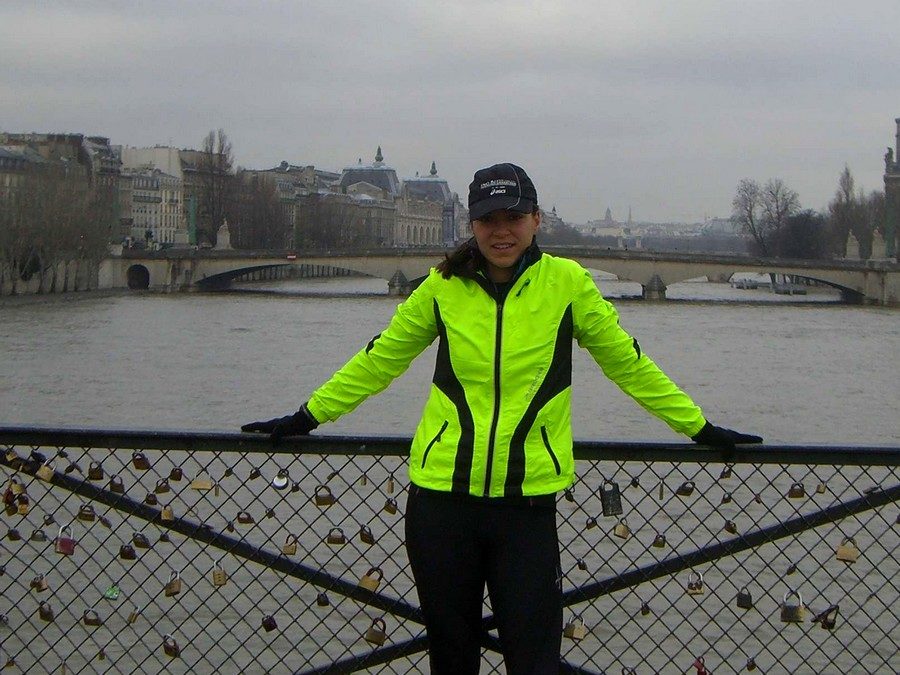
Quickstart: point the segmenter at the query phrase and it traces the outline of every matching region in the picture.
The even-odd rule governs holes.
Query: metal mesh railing
[[[234,672],[428,672],[427,643],[403,541],[408,439],[312,436],[271,446],[265,438],[236,434],[166,433],[0,428],[5,515],[0,533],[0,661],[28,672]],[[578,481],[557,501],[567,628],[560,668],[568,672],[729,672],[900,672],[898,616],[899,450],[895,448],[747,448],[725,465],[719,452],[682,444],[578,443]],[[484,672],[504,672],[490,606],[485,600]]]

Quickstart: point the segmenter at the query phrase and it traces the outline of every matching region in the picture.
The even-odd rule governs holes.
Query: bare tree
[[[217,131],[210,131],[203,141],[198,169],[202,190],[200,200],[200,211],[203,235],[211,244],[215,244],[217,232],[225,220],[233,184],[232,170],[233,166],[232,145],[222,128]]]
[[[798,194],[787,186],[781,178],[773,178],[766,182],[761,195],[763,219],[770,237],[775,235],[786,223],[788,219],[800,211],[800,204]]]
[[[287,247],[292,234],[287,217],[278,200],[274,184],[260,175],[238,171],[233,199],[228,210],[233,243],[237,248],[252,249],[283,249]]]
[[[744,178],[738,184],[732,204],[733,209],[732,220],[740,231],[750,236],[759,252],[764,256],[768,255],[765,226],[762,208],[762,190],[757,182],[752,179]]]

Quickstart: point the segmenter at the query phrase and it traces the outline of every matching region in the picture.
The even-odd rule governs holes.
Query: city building
[[[897,259],[898,255],[898,238],[900,238],[900,118],[896,118],[895,148],[888,147],[884,157],[885,163],[884,183],[885,201],[885,234],[884,239],[885,257]]]
[[[438,176],[434,160],[428,176],[421,177],[417,174],[414,178],[405,179],[401,185],[401,199],[406,201],[407,205],[401,209],[403,222],[398,224],[398,232],[406,229],[405,239],[411,246],[416,238],[423,239],[424,244],[453,246],[459,239],[458,230],[456,225],[459,203],[458,196],[452,193],[446,180]],[[425,206],[416,208],[411,205],[417,201],[441,205],[439,231],[433,231],[434,224],[430,222],[432,208]],[[410,207],[420,212],[414,215],[409,212]],[[420,228],[421,235],[416,237],[416,228]]]
[[[177,176],[173,176],[157,169],[143,168],[125,170],[132,178],[131,192],[132,216],[131,236],[134,241],[143,241],[148,245],[156,248],[165,244],[187,244],[186,231],[183,226],[183,197],[181,180]]]

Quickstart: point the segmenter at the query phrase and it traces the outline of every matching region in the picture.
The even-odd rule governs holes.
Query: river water
[[[8,299],[0,303],[0,424],[157,429],[236,430],[242,422],[290,413],[335,369],[386,325],[397,304],[380,280],[342,278],[262,283],[219,294],[81,294],[43,299]],[[622,325],[640,340],[641,346],[719,424],[762,435],[769,444],[900,445],[896,359],[900,345],[900,313],[891,309],[839,305],[834,294],[814,290],[798,299],[707,283],[682,283],[668,288],[669,303],[629,301],[641,288],[602,277],[597,281],[606,296],[616,298]],[[720,672],[734,672],[754,653],[764,672],[850,672],[859,653],[836,642],[818,648],[824,638],[805,627],[809,642],[795,642],[774,664],[765,649],[782,642],[776,604],[787,586],[778,569],[793,555],[816,548],[822,562],[801,571],[804,584],[823,596],[877,587],[888,607],[896,607],[896,530],[880,518],[853,525],[871,560],[858,562],[848,588],[834,572],[833,531],[805,533],[708,568],[707,584],[721,589],[706,596],[703,616],[731,615],[732,585],[751,582],[768,603],[765,618],[698,626],[698,649],[717,641],[734,640],[733,658],[720,664]],[[229,650],[244,670],[289,672],[299,652],[316,663],[372,648],[359,638],[368,620],[364,607],[338,603],[319,625],[313,586],[271,581],[260,587],[256,568],[227,559],[235,601],[226,605],[224,592],[207,598],[208,582],[188,577],[189,600],[202,596],[202,607],[235,628],[216,646],[200,632],[181,661],[159,662],[157,647],[116,654],[117,638],[113,629],[101,644],[123,665],[130,658],[150,658],[145,667],[209,672],[219,649]],[[653,531],[641,531],[624,543],[606,534],[607,527],[584,530],[584,519],[597,505],[560,503],[564,587],[606,577],[703,544],[711,535],[699,529],[711,512],[703,498],[692,506],[671,499],[664,511],[656,501],[656,485],[623,494],[635,530],[643,513],[648,527],[668,528],[670,550],[650,548]],[[595,601],[585,619],[593,633],[577,649],[606,649],[597,658],[614,672],[644,656],[657,672],[685,672],[691,661],[676,666],[667,659],[686,650],[676,642],[692,625],[667,631],[673,610],[690,613],[680,577],[653,583],[651,604],[664,624],[648,642],[631,643],[632,628],[611,631],[612,621],[631,621],[649,591],[646,585]],[[679,440],[606,381],[588,354],[574,349],[574,436],[587,439]],[[429,387],[434,357],[433,345],[388,389],[351,414],[315,433],[411,435]],[[309,514],[309,505],[257,524],[251,536],[260,547],[283,541],[285,531],[316,531],[355,522],[366,502],[349,503],[361,488],[349,477],[353,489],[342,494],[341,510]],[[781,498],[788,472],[773,466],[763,478],[751,467],[739,467],[748,483],[758,479],[776,501],[759,506],[735,487],[735,503],[719,511],[748,529],[797,516],[796,505]],[[197,571],[192,561],[210,552],[186,540],[146,569],[145,587],[159,587],[180,555],[186,578]],[[231,504],[266,504],[240,482],[224,487],[223,506],[179,495],[179,508],[212,520]],[[358,575],[361,558],[354,541],[340,556],[322,544],[303,542],[310,560],[335,575]],[[198,612],[184,614],[179,627],[167,628],[176,614],[147,590],[146,617],[155,632],[190,631]],[[243,621],[250,596],[278,611],[283,635],[261,642],[257,616]],[[830,475],[829,488],[837,496],[850,485],[857,494],[874,476],[852,471]],[[7,583],[19,563],[24,580],[49,561],[37,551],[27,560],[25,548],[7,563]],[[385,552],[401,546],[396,521],[370,520]],[[390,594],[410,594],[409,579],[388,558],[383,563]],[[366,468],[377,514],[384,499],[383,465]],[[701,466],[681,465],[668,476],[668,501],[677,476],[695,476],[720,489]],[[183,458],[186,472],[217,465],[206,452]],[[116,561],[118,541],[103,534],[95,553]],[[79,604],[84,601],[69,584],[59,584],[55,601]],[[629,472],[647,470],[638,462],[620,465],[612,478],[625,486]],[[593,470],[577,488],[578,496],[595,493],[599,478]],[[102,671],[104,666],[83,653],[68,663]],[[321,467],[312,467],[300,494],[313,492]],[[898,657],[882,655],[897,641],[888,637],[872,648],[895,665]],[[116,580],[113,565],[93,582],[99,589]],[[415,636],[417,627],[406,624],[392,642]],[[132,491],[153,489],[131,471]],[[55,494],[39,485],[28,489],[47,500]],[[318,629],[342,631],[340,640],[314,633]],[[576,558],[588,561],[588,573],[574,566]],[[63,510],[77,510],[77,501],[67,500]],[[35,636],[16,633],[25,646]],[[894,519],[896,508],[883,510],[884,518]],[[866,611],[856,610],[856,621],[867,619]],[[47,575],[60,573],[55,562]]]

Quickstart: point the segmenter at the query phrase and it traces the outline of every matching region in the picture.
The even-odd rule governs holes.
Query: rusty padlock
[[[819,623],[823,629],[832,630],[836,627],[836,621],[840,607],[836,604],[830,606],[824,611],[813,617],[812,622],[815,623]]]
[[[577,614],[564,628],[563,635],[566,637],[575,641],[581,641],[587,634],[587,629],[581,616]]]
[[[228,576],[221,563],[221,561],[215,561],[212,571],[212,582],[214,586],[219,587],[226,585]]]
[[[804,484],[797,482],[791,484],[787,494],[788,498],[795,499],[799,499],[805,497],[805,489]]]
[[[849,564],[855,563],[858,559],[860,552],[853,537],[844,537],[836,550],[836,559]]]
[[[49,584],[45,578],[44,574],[38,574],[31,580],[30,584],[30,588],[38,593],[42,592],[49,589]]]
[[[683,482],[678,488],[675,493],[678,496],[683,497],[687,497],[692,495],[694,491],[695,487],[694,481],[687,480]]]
[[[315,489],[314,501],[317,506],[326,507],[333,505],[336,501],[329,487],[325,485],[320,485]]]
[[[85,626],[96,627],[101,626],[103,622],[98,614],[95,610],[91,609],[86,609],[83,613],[82,620]]]
[[[325,592],[318,592],[316,600],[316,604],[321,607],[328,606],[330,603],[328,596]]]
[[[371,625],[364,635],[364,639],[368,642],[379,646],[383,645],[386,640],[386,626],[385,621],[381,618],[377,618],[372,621]]]
[[[360,587],[372,592],[376,591],[383,577],[382,569],[378,567],[371,567],[366,574],[362,576],[358,584]]]
[[[346,538],[342,529],[337,527],[333,527],[329,532],[326,538],[326,543],[333,545],[342,545],[346,543]]]
[[[166,655],[173,658],[180,656],[180,648],[172,635],[166,634],[163,639],[163,648]]]
[[[30,537],[30,542],[41,543],[47,542],[48,538],[45,532],[41,529],[34,529]]]
[[[277,490],[283,490],[287,488],[290,483],[288,470],[283,468],[278,471],[277,475],[273,478],[272,483],[273,488]]]
[[[123,544],[120,546],[119,557],[124,560],[136,560],[136,552],[133,546],[129,544]]]
[[[746,669],[749,671],[755,671],[757,667],[754,657],[749,657],[746,664]]]
[[[134,451],[132,454],[132,460],[134,468],[141,471],[149,470],[150,466],[149,460],[147,458],[142,452],[138,451]]]
[[[700,595],[705,593],[702,573],[698,572],[698,573],[691,572],[689,575],[688,581],[686,589],[688,595]],[[693,578],[696,576],[696,580]]]
[[[124,494],[125,490],[123,481],[121,477],[116,474],[112,474],[110,478],[109,485],[109,490],[114,493],[119,494]]]
[[[55,548],[56,552],[62,555],[70,556],[74,554],[76,542],[73,537],[72,526],[59,526],[58,535],[55,542]],[[65,536],[67,532],[69,536]]]
[[[182,583],[180,577],[180,573],[177,571],[172,571],[169,580],[164,587],[164,595],[167,597],[172,597],[180,593],[182,588]]]
[[[651,545],[657,548],[664,548],[667,542],[665,534],[657,533]]]
[[[281,548],[282,554],[290,556],[291,555],[295,555],[297,552],[298,544],[298,540],[296,536],[291,534],[288,534],[284,543]]]
[[[38,614],[40,619],[46,622],[53,622],[55,617],[53,610],[48,601],[42,601],[39,603]]]
[[[366,544],[371,545],[375,544],[375,538],[371,530],[368,526],[361,525],[359,535],[361,541]]]
[[[236,519],[238,524],[252,524],[255,522],[253,516],[247,511],[239,511]]]
[[[623,514],[623,509],[621,501],[621,495],[619,487],[616,483],[605,478],[600,488],[601,505],[603,516],[608,517]]]
[[[176,482],[181,481],[183,477],[183,469],[180,467],[173,467],[170,471],[169,480]]]
[[[173,522],[175,518],[173,508],[171,504],[167,504],[162,508],[160,516],[161,520],[165,522]]]
[[[265,615],[262,620],[261,623],[262,628],[267,632],[270,632],[277,629],[277,623],[275,617],[271,615]]]
[[[781,621],[787,623],[802,623],[804,618],[805,610],[802,602],[802,598],[799,592],[789,591],[784,594],[780,615]],[[788,597],[797,597],[797,604],[788,604]]]
[[[48,482],[52,481],[55,472],[48,461],[40,465],[37,470],[36,474],[40,479]]]
[[[192,480],[190,487],[195,490],[200,491],[208,491],[213,489],[214,485],[213,481],[207,477],[197,477]]]
[[[383,510],[387,513],[391,515],[395,515],[398,511],[397,502],[394,498],[389,497],[386,500]]]
[[[613,532],[616,537],[623,539],[627,539],[630,537],[631,533],[630,529],[627,524],[625,519],[620,519],[618,523],[615,527]]]
[[[10,528],[7,533],[7,539],[10,541],[22,541],[22,536],[17,528]]]
[[[134,532],[132,537],[132,541],[133,545],[137,548],[148,549],[151,547],[149,540],[145,534],[141,532]]]
[[[80,506],[77,516],[78,519],[84,521],[89,522],[93,522],[96,518],[96,514],[93,505],[85,503]]]
[[[151,506],[157,506],[159,502],[156,494],[152,492],[149,492],[144,499],[144,503]]]
[[[730,520],[726,520],[724,527],[724,530],[730,534],[737,534],[737,527],[734,522]]]
[[[100,462],[95,461],[91,461],[89,465],[87,476],[89,480],[98,481],[103,480],[105,474],[102,466]]]
[[[753,602],[751,593],[748,591],[746,587],[742,587],[737,594],[736,599],[736,604],[738,608],[745,609],[753,609]]]
[[[161,479],[157,480],[154,490],[155,494],[164,494],[170,492],[171,490],[168,479],[166,477]]]

